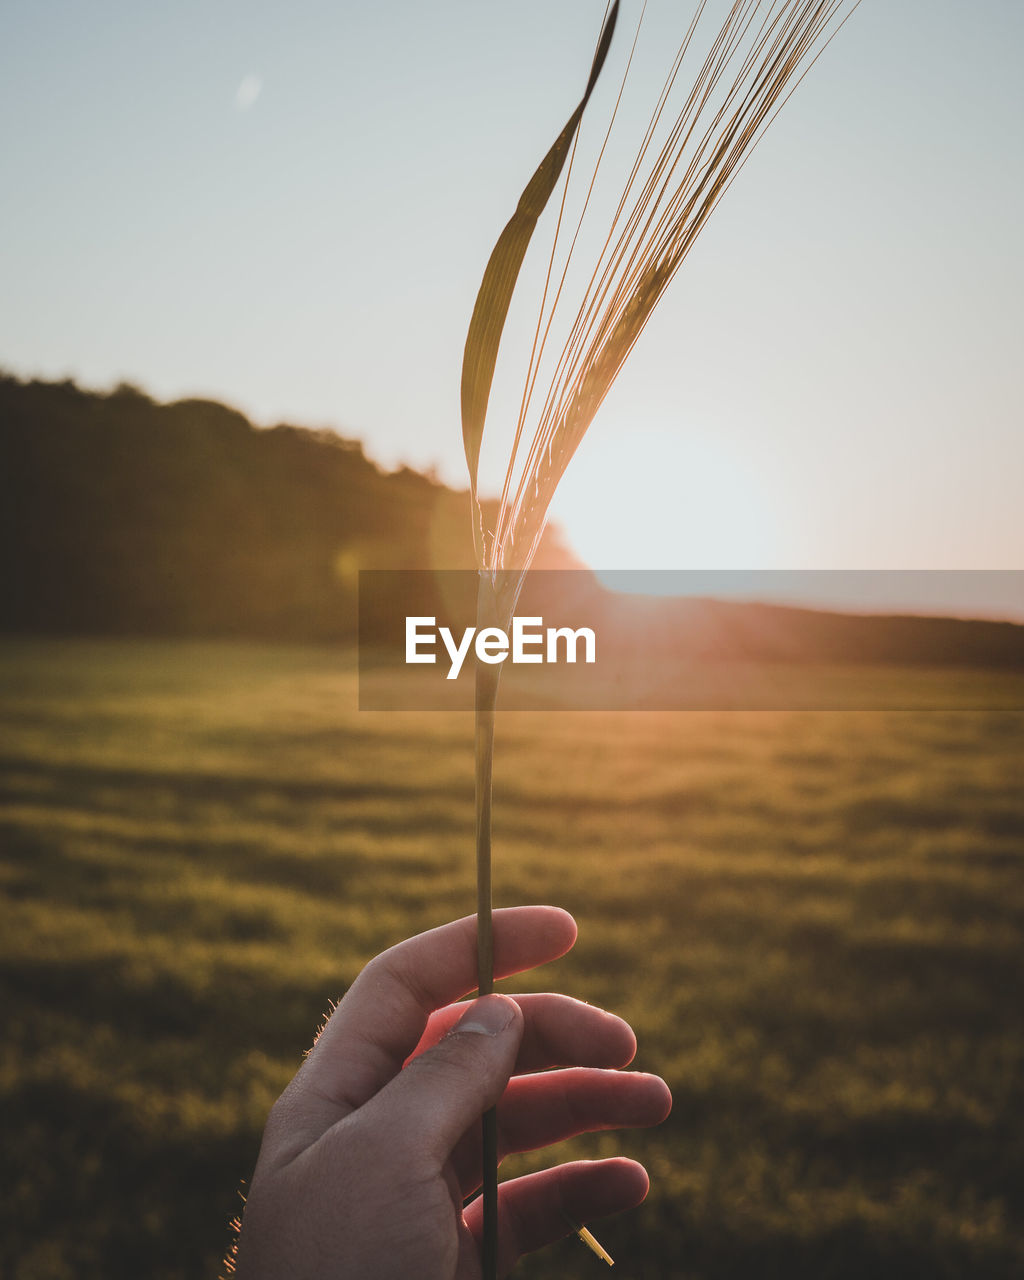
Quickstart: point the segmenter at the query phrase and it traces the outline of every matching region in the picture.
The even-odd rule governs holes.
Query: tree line
[[[285,425],[260,429],[226,405],[197,398],[162,405],[128,384],[103,394],[64,382],[24,381],[0,374],[0,628],[9,632],[214,636],[313,641],[350,638],[356,631],[359,568],[472,568],[469,497],[407,467],[388,473],[367,457],[360,443],[327,430],[316,431]]]

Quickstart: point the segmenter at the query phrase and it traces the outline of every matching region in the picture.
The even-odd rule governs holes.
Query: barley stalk
[[[644,0],[622,81],[574,231],[567,230],[567,199],[581,123],[606,60],[621,8],[618,0],[608,6],[584,95],[527,185],[488,262],[473,311],[465,347],[461,387],[463,437],[470,478],[474,542],[479,573],[478,624],[508,626],[526,572],[536,551],[555,489],[595,415],[659,301],[710,216],[800,80],[861,0],[732,0],[702,59],[693,52],[713,0],[696,0],[601,243],[602,247],[573,313],[567,299],[569,270],[621,102],[647,5]],[[495,525],[487,530],[478,493],[481,443],[499,348],[514,288],[535,228],[565,170],[566,176]],[[493,989],[493,944],[491,924],[491,789],[495,711],[500,669],[476,661],[476,769],[479,983],[481,995]],[[484,1209],[483,1280],[495,1280],[497,1248],[496,1117],[492,1111],[484,1119]],[[549,377],[541,378],[549,343],[559,350]],[[565,237],[570,241],[559,273],[555,264]],[[698,61],[688,89],[682,72]],[[553,337],[558,319],[564,332],[560,347]]]
[[[477,893],[478,989],[480,996],[492,993],[494,971],[493,948],[491,871],[491,819],[494,719],[500,667],[477,661],[475,672],[476,855]],[[492,1107],[484,1115],[482,1122],[483,1224],[482,1275],[490,1280],[497,1275],[497,1111]],[[480,574],[477,616],[477,627],[495,625],[496,599],[488,575]]]

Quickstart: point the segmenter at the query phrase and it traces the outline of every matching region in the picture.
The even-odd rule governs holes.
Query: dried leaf
[[[483,567],[483,538],[477,494],[479,456],[487,409],[500,341],[516,281],[536,225],[562,173],[572,142],[603,67],[617,20],[620,0],[615,0],[603,29],[583,97],[527,185],[513,215],[502,232],[489,259],[476,300],[465,345],[461,392],[463,436],[474,504],[474,525],[478,562]]]

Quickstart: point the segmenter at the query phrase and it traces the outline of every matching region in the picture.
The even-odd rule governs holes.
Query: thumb
[[[523,1016],[518,1004],[507,996],[487,995],[472,1002],[454,1028],[435,1046],[414,1058],[372,1101],[381,1105],[398,1140],[422,1146],[441,1161],[447,1159],[458,1140],[491,1107],[497,1104],[512,1074],[523,1033]]]

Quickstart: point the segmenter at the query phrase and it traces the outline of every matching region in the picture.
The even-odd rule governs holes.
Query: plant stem
[[[478,972],[478,995],[487,995],[493,991],[494,977],[491,872],[491,821],[494,721],[500,667],[482,662],[476,661],[475,706],[476,828]],[[482,1118],[482,1185],[483,1205],[482,1280],[496,1280],[497,1268],[497,1112],[493,1107]],[[478,627],[493,625],[496,611],[493,585],[487,576],[481,572],[478,599]]]

